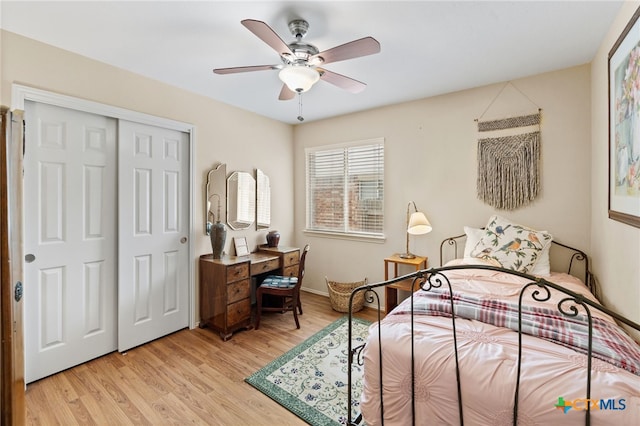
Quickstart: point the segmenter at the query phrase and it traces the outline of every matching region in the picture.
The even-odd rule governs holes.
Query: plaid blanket
[[[567,347],[584,354],[588,354],[589,331],[587,315],[578,315],[574,317],[565,316],[556,309],[522,305],[522,333],[548,340]],[[592,356],[640,376],[640,346],[615,324],[597,317],[592,317]],[[453,297],[456,317],[474,320],[518,331],[518,304],[495,299],[480,299],[454,292]],[[419,291],[414,299],[414,314],[451,317],[451,305],[448,291],[430,289],[428,292]],[[410,305],[400,305],[392,314],[410,314]]]

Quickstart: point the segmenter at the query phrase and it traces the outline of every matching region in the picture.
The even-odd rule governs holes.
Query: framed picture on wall
[[[640,12],[640,7],[635,13],[610,51],[608,59],[609,107],[609,180],[608,213],[610,218],[640,228],[640,23],[638,19]]]

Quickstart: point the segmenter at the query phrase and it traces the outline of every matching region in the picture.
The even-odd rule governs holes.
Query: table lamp
[[[407,208],[407,219],[406,252],[400,255],[401,258],[406,259],[411,259],[417,257],[409,251],[409,234],[420,235],[428,233],[432,231],[432,227],[424,213],[418,211],[415,202],[409,201]],[[410,208],[413,203],[414,212],[410,214]]]

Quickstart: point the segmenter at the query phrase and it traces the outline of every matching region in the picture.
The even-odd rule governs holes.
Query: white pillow
[[[464,253],[463,258],[467,259],[472,257],[471,252],[475,247],[484,235],[484,231],[482,229],[469,227],[464,225],[464,231],[466,235],[466,241],[464,249]]]
[[[549,276],[551,272],[550,271],[550,258],[549,254],[550,248],[552,244],[548,244],[540,253],[538,259],[534,265],[532,270],[530,272],[531,275],[542,276]]]

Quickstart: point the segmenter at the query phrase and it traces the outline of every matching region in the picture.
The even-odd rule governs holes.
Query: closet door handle
[[[36,259],[35,255],[31,254],[26,254],[25,257],[25,262],[28,263],[32,263]]]
[[[23,285],[21,281],[18,281],[15,286],[14,291],[14,298],[16,302],[18,302],[22,299],[23,295]]]
[[[187,237],[182,237],[180,240],[181,243],[184,244],[187,242]]]

